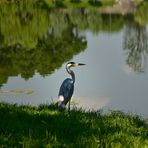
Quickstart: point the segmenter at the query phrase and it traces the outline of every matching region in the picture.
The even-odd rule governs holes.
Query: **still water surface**
[[[147,89],[148,87],[148,74],[146,69],[145,73],[140,74],[132,72],[132,71],[125,62],[126,54],[122,49],[123,37],[123,31],[113,34],[108,34],[102,33],[98,35],[94,35],[90,32],[85,32],[88,43],[86,50],[78,55],[73,57],[70,61],[82,62],[87,64],[85,67],[75,68],[76,77],[75,90],[73,98],[78,104],[78,106],[88,107],[98,109],[103,107],[113,109],[128,111],[133,111],[139,113],[143,115],[148,116],[148,97],[147,99],[148,93]],[[53,100],[56,101],[59,87],[63,80],[67,77],[69,77],[65,70],[65,62],[62,67],[57,70],[52,74],[48,76],[43,77],[37,73],[33,77],[26,81],[19,76],[17,77],[9,77],[8,82],[1,88],[5,90],[12,90],[10,89],[18,90],[32,89],[35,92],[32,94],[14,95],[10,94],[1,94],[0,97],[1,101],[11,102],[15,103],[36,105],[42,103],[49,103]]]
[[[135,112],[144,116],[148,118],[148,72],[147,61],[148,57],[147,46],[147,42],[148,30],[146,25],[141,27],[135,23],[132,25],[124,22],[122,28],[115,31],[110,31],[111,26],[108,24],[108,31],[99,31],[99,33],[94,32],[88,29],[79,31],[79,35],[83,35],[87,44],[84,50],[78,53],[73,55],[68,59],[62,62],[53,71],[49,73],[43,74],[36,68],[34,68],[35,72],[30,78],[24,79],[21,72],[17,74],[9,74],[6,82],[1,84],[1,88],[0,99],[1,102],[8,102],[22,104],[38,105],[39,104],[51,103],[53,101],[57,101],[57,99],[59,88],[63,80],[70,76],[66,73],[65,66],[67,61],[71,61],[85,63],[86,65],[82,67],[74,68],[73,69],[76,75],[76,79],[75,88],[73,99],[76,106],[82,107],[88,109],[109,109]],[[9,93],[10,90],[31,90],[34,92],[29,94],[21,93]],[[57,54],[58,58],[54,58],[51,63],[54,65],[60,57],[61,55],[63,59],[65,55]],[[38,62],[42,64],[45,63],[41,61],[45,59],[44,58]],[[49,65],[47,63],[46,67],[48,70]],[[131,42],[134,45],[130,45]]]

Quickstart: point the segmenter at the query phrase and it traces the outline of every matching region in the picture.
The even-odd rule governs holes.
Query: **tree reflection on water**
[[[67,10],[69,9],[50,10],[44,6],[40,3],[36,3],[36,1],[26,0],[26,2],[20,1],[16,4],[17,3],[7,4],[0,4],[0,73],[0,85],[1,85],[7,82],[9,76],[16,76],[21,75],[25,79],[29,79],[37,72],[44,76],[53,73],[55,69],[59,68],[65,62],[71,59],[75,55],[86,49],[87,45],[86,37],[83,32],[91,31],[95,34],[99,34],[101,32],[105,32],[109,33],[116,32],[123,30],[124,34],[123,43],[123,48],[126,52],[127,56],[126,63],[134,70],[132,71],[141,72],[145,71],[146,67],[146,62],[148,50],[147,45],[148,33],[146,28],[146,24],[148,17],[143,18],[143,14],[148,14],[145,5],[148,5],[147,3],[143,4],[135,14],[127,15],[123,16],[123,15],[116,14],[112,15],[108,14],[103,14],[99,13],[97,9],[81,9]]]
[[[135,22],[128,21],[126,24],[124,31],[124,42],[123,47],[126,51],[127,56],[126,63],[131,67],[133,71],[138,72],[144,72],[146,68],[146,61],[148,53],[148,42],[147,44],[148,37],[148,33],[146,29],[146,26],[141,26],[139,23]]]

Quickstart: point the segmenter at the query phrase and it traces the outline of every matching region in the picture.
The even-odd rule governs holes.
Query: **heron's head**
[[[68,68],[73,67],[82,66],[87,64],[80,63],[70,62],[68,63],[67,63],[66,67]]]

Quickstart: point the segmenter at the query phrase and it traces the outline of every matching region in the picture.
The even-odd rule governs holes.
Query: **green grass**
[[[58,2],[57,3],[50,0],[44,0],[48,7],[51,8],[63,7],[66,8],[88,8],[101,7],[110,6],[114,4],[115,2],[115,0],[98,0],[98,1],[94,3],[90,2],[93,0],[81,0],[78,2],[71,2],[71,0],[54,0]]]
[[[42,105],[38,107],[22,106],[13,105],[2,103],[0,103],[0,147],[5,148],[15,148],[13,147],[20,148],[22,147],[27,148],[55,148],[59,147],[68,148],[74,147],[87,148],[107,147],[108,148],[133,147],[137,148],[142,147],[148,147],[148,128],[146,124],[146,121],[137,115],[127,114],[117,111],[112,111],[109,113],[103,115],[101,111],[84,111],[81,109],[73,109],[69,114],[67,111],[61,112],[57,111],[56,105]]]

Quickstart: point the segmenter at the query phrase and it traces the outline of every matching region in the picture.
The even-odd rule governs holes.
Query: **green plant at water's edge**
[[[105,147],[110,148],[119,147],[136,147],[147,146],[148,142],[148,128],[145,121],[136,115],[130,114],[126,114],[122,112],[116,111],[112,111],[104,115],[99,111],[90,111],[86,112],[80,109],[73,109],[69,114],[67,111],[63,112],[58,112],[56,105],[41,105],[38,107],[23,106],[11,105],[0,103],[0,114],[1,118],[0,127],[0,145],[3,147],[76,147],[74,146],[83,147]]]

